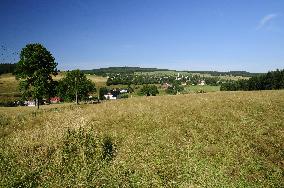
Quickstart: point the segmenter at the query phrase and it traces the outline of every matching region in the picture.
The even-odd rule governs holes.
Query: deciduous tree
[[[59,81],[57,90],[58,94],[58,96],[68,101],[72,101],[76,100],[77,105],[79,100],[82,100],[87,98],[89,94],[90,93],[95,91],[95,85],[91,80],[87,79],[86,75],[79,70],[72,70],[74,71],[66,72],[66,73],[65,77]]]
[[[16,76],[22,79],[20,82],[20,88],[22,93],[24,97],[31,97],[37,101],[37,106],[39,109],[39,101],[44,97],[49,97],[50,92],[53,88],[53,84],[52,75],[57,75],[57,70],[56,68],[57,64],[54,57],[52,55],[43,45],[35,43],[37,44],[27,44],[22,50],[20,54],[20,60],[17,64],[16,71]]]

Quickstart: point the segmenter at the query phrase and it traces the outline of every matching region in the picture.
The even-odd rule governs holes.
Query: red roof
[[[62,99],[59,97],[54,97],[49,99],[51,100],[49,101],[60,101]]]

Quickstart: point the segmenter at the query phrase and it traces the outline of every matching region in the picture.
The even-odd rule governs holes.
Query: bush
[[[166,91],[167,94],[171,94],[175,95],[179,92],[182,92],[184,89],[185,88],[177,84],[175,84],[172,86],[167,88]]]
[[[159,92],[157,88],[157,86],[153,85],[143,85],[143,86],[140,91],[140,95],[153,96],[157,96],[155,95],[159,94]]]
[[[121,93],[120,98],[129,98],[129,95],[127,94],[122,94]]]

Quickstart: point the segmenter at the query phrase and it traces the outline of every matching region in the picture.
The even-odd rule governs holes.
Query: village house
[[[105,95],[103,96],[108,100],[116,100],[117,98],[118,97],[114,97],[113,94],[109,93],[108,93]]]
[[[121,91],[120,89],[120,93],[127,93],[129,91],[126,89],[122,89]]]
[[[163,83],[162,88],[164,89],[168,89],[168,87],[172,87],[172,85],[167,83]]]
[[[63,100],[59,97],[52,97],[54,98],[50,98],[50,103],[58,103],[62,101]]]
[[[26,101],[25,100],[24,105],[31,107],[34,107],[36,104],[34,100],[30,100],[32,101]]]
[[[202,79],[198,85],[204,86],[205,85],[205,81],[203,80]]]

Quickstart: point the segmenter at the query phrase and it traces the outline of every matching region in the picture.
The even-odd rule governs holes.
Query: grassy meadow
[[[94,105],[84,105],[62,104],[43,106],[38,110],[32,107],[26,107],[0,108],[0,187],[148,187],[284,187],[284,90],[278,91],[230,92],[217,92],[171,96],[143,97],[109,101]]]
[[[6,94],[17,93],[19,92],[18,88],[19,82],[20,81],[16,80],[15,76],[11,74],[4,74],[0,75],[0,94]]]
[[[21,99],[20,98],[20,94],[18,86],[19,86],[19,81],[17,80],[16,79],[14,75],[10,74],[3,74],[1,75],[0,76],[0,103],[3,102],[13,101]]]
[[[220,86],[216,86],[204,85],[203,86],[199,85],[189,85],[191,86],[187,86],[184,88],[184,92],[189,93],[202,91],[207,92],[211,92],[220,91]]]

